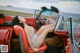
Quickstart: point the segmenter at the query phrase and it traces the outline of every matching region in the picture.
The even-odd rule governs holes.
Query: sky
[[[54,6],[58,8],[63,12],[73,13],[77,13],[80,14],[80,3],[71,3],[73,4],[67,3],[69,4],[65,3],[58,3],[63,0],[0,0],[0,6],[8,6],[9,5],[13,7],[25,8],[32,9],[39,9],[43,6],[50,7],[50,6]],[[80,0],[66,0],[68,1],[80,1]],[[64,1],[65,1],[65,0],[64,0]]]
[[[16,1],[20,2],[18,1],[22,2],[25,1],[23,2],[27,1],[31,1],[40,2],[46,1],[44,2],[53,2],[64,1],[79,1],[80,3],[80,0],[7,0],[10,1]]]

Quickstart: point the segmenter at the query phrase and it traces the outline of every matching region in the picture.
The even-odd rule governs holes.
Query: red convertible
[[[43,25],[49,24],[54,22],[56,23],[54,29],[52,30],[54,31],[48,34],[47,35],[46,39],[48,38],[50,42],[50,37],[51,38],[55,36],[59,37],[60,38],[59,45],[54,46],[52,45],[46,44],[49,43],[49,42],[46,43],[45,43],[39,47],[39,52],[42,51],[46,51],[43,53],[80,53],[80,32],[79,34],[80,30],[80,24],[78,23],[74,23],[74,21],[72,17],[68,18],[68,20],[65,20],[67,19],[63,16],[62,15],[60,11],[55,7],[51,6],[51,9],[45,8],[47,7],[43,7],[40,9],[42,9],[39,14],[35,14],[35,18],[31,17],[27,18],[26,16],[25,18],[26,20],[26,24],[30,25],[34,27],[36,31]],[[22,27],[18,26],[17,24],[16,27],[10,25],[10,24],[14,17],[9,16],[1,14],[0,15],[0,52],[3,53],[35,53],[33,50],[28,48],[28,43],[27,38],[25,32]],[[52,40],[51,42],[55,42],[54,43],[57,41]]]

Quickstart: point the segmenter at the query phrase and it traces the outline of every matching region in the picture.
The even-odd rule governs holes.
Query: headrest
[[[4,15],[2,14],[0,14],[0,25],[4,24],[5,18],[4,20]]]
[[[19,35],[19,31],[22,30],[20,31],[25,32],[22,27],[18,25],[14,25],[14,28],[13,26],[15,34],[18,36]]]

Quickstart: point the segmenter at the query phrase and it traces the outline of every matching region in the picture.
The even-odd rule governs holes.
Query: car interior
[[[14,17],[9,16],[2,14],[0,14],[0,36],[1,38],[0,39],[2,38],[2,40],[0,40],[0,43],[1,44],[8,45],[8,50],[9,52],[7,53],[35,53],[33,50],[28,47],[29,46],[25,31],[24,30],[23,28],[18,25],[12,26],[10,24],[12,21]],[[38,49],[39,49],[39,52],[44,51],[46,51],[43,53],[65,53],[72,52],[72,50],[70,50],[72,45],[71,44],[71,40],[70,42],[71,39],[69,37],[69,32],[67,31],[61,31],[53,29],[53,32],[48,33],[45,40],[45,43],[41,45]],[[47,17],[45,16],[42,15],[47,15],[42,12],[49,12],[44,9],[46,9],[50,11],[54,11],[58,13],[59,13],[58,8],[56,11],[54,7],[50,7],[52,8],[52,10],[45,8],[47,7],[42,7],[42,10],[40,14],[35,18],[25,18],[26,20],[26,24],[27,24],[35,28],[36,31],[38,31],[41,26],[46,24],[44,21],[48,18],[40,18],[42,17]],[[75,37],[77,38],[79,34],[80,33],[75,33]],[[56,20],[59,19],[58,17]],[[78,28],[77,26],[76,31]],[[56,26],[55,24],[55,26],[54,29]],[[46,16],[48,17],[50,16]],[[57,22],[56,23],[57,25]]]

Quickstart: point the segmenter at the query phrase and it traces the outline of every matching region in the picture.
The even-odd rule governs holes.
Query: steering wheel
[[[46,19],[44,18],[45,19],[39,18],[38,18],[36,22],[36,26],[38,29],[43,25],[45,24]]]

